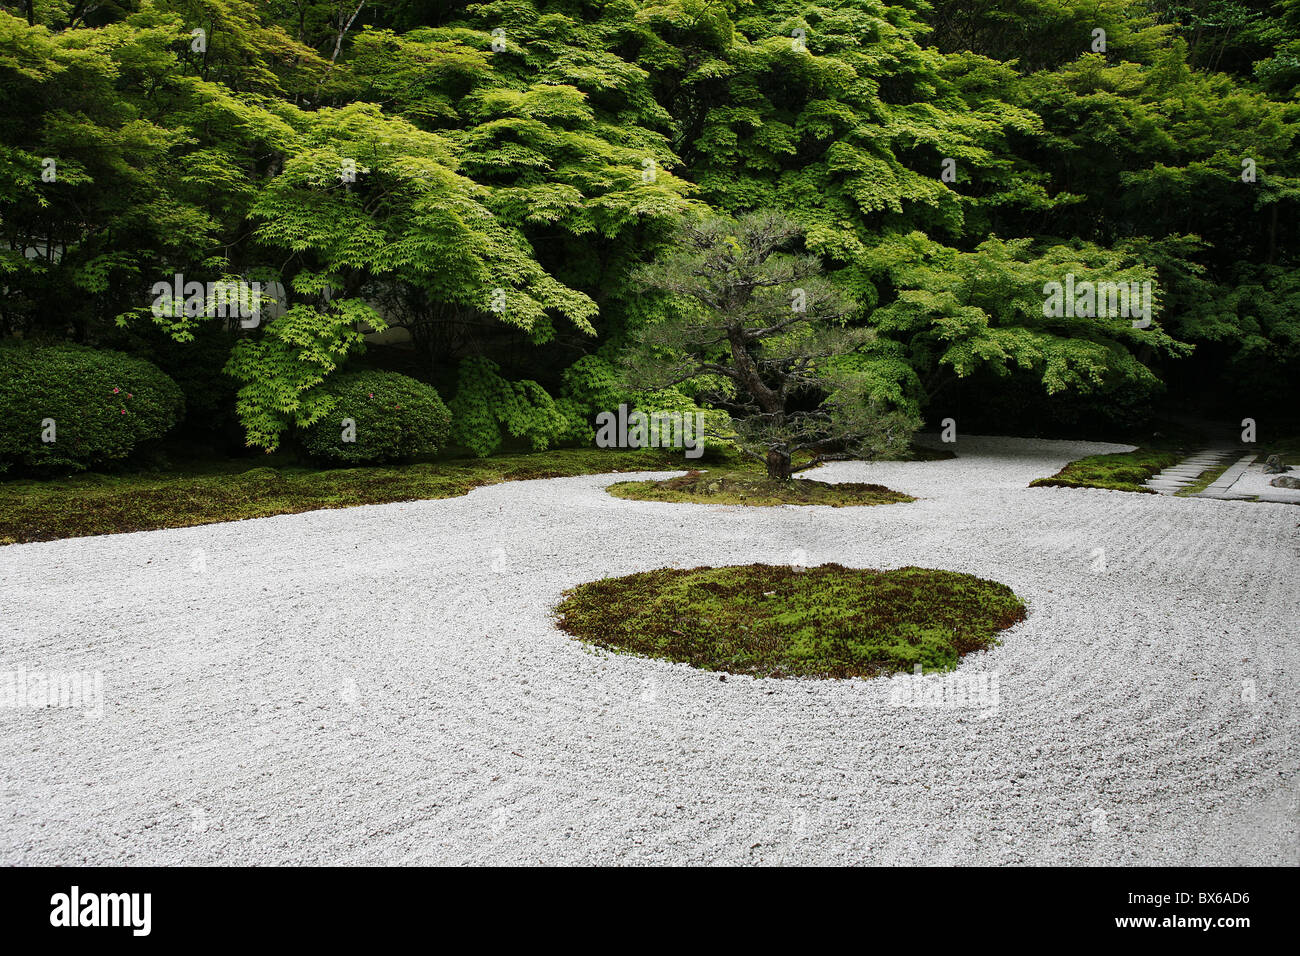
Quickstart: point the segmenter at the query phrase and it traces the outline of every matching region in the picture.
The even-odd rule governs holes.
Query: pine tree
[[[792,459],[801,451],[815,453],[802,469],[832,458],[869,457],[906,447],[917,422],[897,412],[884,413],[870,397],[868,376],[840,362],[871,336],[868,330],[844,326],[856,305],[826,278],[818,256],[787,251],[802,235],[801,229],[783,213],[762,210],[733,219],[717,216],[682,222],[674,248],[640,271],[638,279],[645,288],[670,297],[674,309],[667,318],[643,328],[625,360],[631,385],[662,389],[693,380],[711,381],[710,400],[731,413],[741,449],[764,464],[771,479],[789,480],[795,470]]]

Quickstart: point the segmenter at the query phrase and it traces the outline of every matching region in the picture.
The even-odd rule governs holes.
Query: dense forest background
[[[279,448],[331,408],[331,381],[362,368],[400,372],[434,385],[448,402],[456,442],[485,454],[513,436],[542,447],[588,436],[591,414],[627,400],[686,408],[695,399],[690,382],[657,397],[629,394],[617,369],[631,334],[676,306],[630,282],[635,268],[663,250],[683,214],[778,209],[797,221],[836,285],[860,306],[851,321],[875,331],[850,360],[869,374],[873,400],[974,431],[1114,437],[1171,410],[1235,419],[1294,415],[1300,354],[1300,0],[824,0],[689,0],[448,3],[423,0],[34,0],[0,5],[0,338],[72,342],[131,353],[158,365],[184,392],[187,432],[226,447]],[[252,328],[199,315],[156,315],[150,287],[177,274],[201,282],[233,277],[284,284],[287,300]],[[1066,276],[1153,282],[1156,320],[1149,326],[1043,314],[1043,284]]]

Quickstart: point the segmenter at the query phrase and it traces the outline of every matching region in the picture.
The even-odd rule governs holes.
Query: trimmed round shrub
[[[408,376],[393,372],[361,371],[338,376],[322,386],[322,393],[334,401],[334,409],[302,432],[302,445],[313,458],[337,464],[382,463],[433,454],[445,446],[450,430],[451,414],[433,387]]]
[[[120,352],[67,344],[40,347],[25,343],[7,343],[0,347],[0,472],[45,476],[73,473],[126,458],[141,447],[162,437],[184,416],[184,399],[178,385],[152,363]]]

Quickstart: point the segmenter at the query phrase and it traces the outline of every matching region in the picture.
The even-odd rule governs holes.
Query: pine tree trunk
[[[778,480],[787,481],[792,479],[791,464],[791,456],[787,452],[776,449],[769,449],[766,458],[767,473],[769,478]]]

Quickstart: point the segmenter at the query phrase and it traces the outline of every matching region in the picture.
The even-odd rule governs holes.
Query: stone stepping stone
[[[1144,486],[1162,494],[1173,494],[1192,484],[1206,471],[1219,465],[1234,453],[1232,449],[1212,448],[1203,450],[1163,470],[1145,481]]]
[[[1198,497],[1218,498],[1228,500],[1240,500],[1248,496],[1230,493],[1231,486],[1246,472],[1249,465],[1254,462],[1257,456],[1254,452],[1241,457],[1238,461],[1229,467],[1218,479],[1205,489],[1197,494]]]

